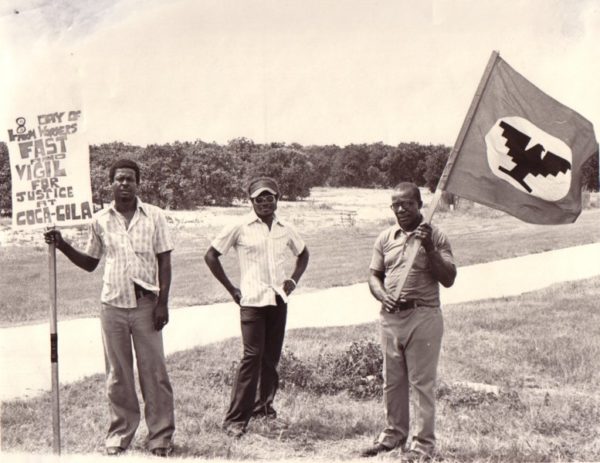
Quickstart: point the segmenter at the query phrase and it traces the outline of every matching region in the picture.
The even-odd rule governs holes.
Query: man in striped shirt
[[[133,439],[140,420],[140,410],[135,386],[132,345],[133,341],[143,399],[145,404],[145,415],[148,432],[148,447],[154,455],[167,457],[172,451],[172,437],[175,428],[173,394],[166,367],[161,329],[168,323],[168,299],[171,280],[171,265],[170,254],[173,248],[163,210],[142,202],[136,195],[140,174],[138,164],[129,160],[120,160],[111,166],[110,173],[114,201],[95,216],[89,228],[89,237],[86,252],[78,251],[65,241],[57,229],[45,233],[46,242],[55,244],[75,265],[90,272],[96,269],[102,256],[105,256],[105,262],[100,316],[106,366],[106,380],[111,422],[106,439],[106,453],[113,456],[123,453]]]
[[[225,227],[213,241],[205,256],[205,260],[212,273],[227,290],[240,308],[241,327],[243,344],[243,355],[233,388],[231,401],[223,426],[227,433],[235,437],[240,437],[246,432],[247,424],[252,417],[277,417],[272,405],[278,386],[279,377],[276,369],[279,361],[283,344],[287,312],[288,295],[295,289],[308,264],[309,254],[304,242],[295,229],[275,214],[280,193],[277,183],[270,177],[259,177],[249,182],[248,193],[254,210],[233,225]],[[237,251],[241,273],[239,288],[232,283],[224,271],[219,258],[232,247]],[[290,250],[297,258],[292,276],[286,278],[284,263]]]

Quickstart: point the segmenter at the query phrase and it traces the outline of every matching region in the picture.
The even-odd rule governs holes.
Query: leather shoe
[[[223,431],[230,437],[237,439],[241,438],[245,433],[246,431],[244,427],[240,426],[232,425],[228,425],[230,426],[223,426]]]
[[[151,453],[156,456],[163,457],[167,457],[173,454],[173,448],[171,447],[158,447],[151,450]]]
[[[392,450],[392,448],[386,446],[380,443],[375,443],[374,445],[366,448],[361,451],[360,454],[361,457],[371,457],[383,452],[388,452]]]
[[[125,450],[124,448],[117,446],[106,447],[106,455],[111,456],[117,456],[123,453]]]
[[[255,418],[261,418],[265,417],[269,418],[273,418],[273,419],[277,417],[277,413],[275,409],[270,405],[266,405],[268,406],[263,406],[255,409],[253,412],[252,417]]]

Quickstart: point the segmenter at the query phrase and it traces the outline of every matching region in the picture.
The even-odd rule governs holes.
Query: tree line
[[[450,147],[442,145],[428,145],[412,142],[393,146],[381,143],[320,146],[278,143],[259,144],[241,136],[223,145],[201,141],[155,144],[144,147],[118,142],[114,142],[90,146],[90,164],[93,201],[100,205],[111,201],[108,167],[118,159],[128,157],[140,164],[142,180],[139,190],[142,198],[163,208],[178,209],[191,209],[201,206],[213,205],[226,206],[246,196],[245,187],[250,177],[257,175],[267,175],[278,179],[284,199],[295,200],[310,196],[310,187],[321,186],[377,188],[390,188],[402,181],[410,181],[434,191],[450,152]],[[7,145],[0,141],[0,209],[11,210],[10,169]],[[593,156],[584,166],[583,187],[591,191],[598,191],[598,156]]]

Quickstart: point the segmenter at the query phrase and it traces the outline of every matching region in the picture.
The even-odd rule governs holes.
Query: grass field
[[[596,365],[600,354],[600,312],[596,309],[600,291],[600,277],[584,281],[561,284],[524,296],[445,306],[445,331],[438,390],[438,432],[440,459],[447,462],[562,461],[600,461],[600,373]],[[177,456],[235,460],[350,460],[375,437],[384,421],[377,374],[365,372],[365,365],[380,372],[374,350],[359,351],[361,364],[353,366],[352,346],[377,346],[377,324],[340,328],[289,330],[281,366],[282,387],[275,404],[281,416],[275,421],[251,421],[250,433],[239,441],[229,439],[219,430],[229,397],[232,372],[241,354],[240,339],[233,339],[169,356],[168,365],[176,396],[176,446]],[[317,189],[309,201],[280,204],[280,213],[295,225],[306,239],[312,260],[298,291],[308,291],[366,281],[373,239],[393,221],[388,207],[389,190]],[[574,225],[538,226],[521,222],[502,213],[472,204],[456,212],[440,211],[433,220],[450,236],[457,263],[461,266],[600,241],[600,209],[586,209]],[[193,212],[169,212],[176,248],[173,257],[174,277],[171,308],[225,300],[228,296],[209,273],[202,258],[211,238],[224,224],[247,211],[245,206],[226,208],[209,208]],[[0,223],[1,302],[0,317],[4,326],[47,320],[47,256],[41,233],[11,234],[5,221]],[[108,418],[103,378],[100,374],[61,388],[62,436],[63,453],[101,453]],[[1,412],[1,452],[50,453],[52,445],[49,393],[33,400],[3,402]],[[62,256],[58,257],[59,319],[96,315],[102,276],[101,268],[91,274],[76,269]],[[142,423],[129,455],[143,457],[145,428]],[[85,242],[85,234],[73,229],[65,232],[80,247]],[[488,393],[464,382],[494,385],[499,393]],[[232,255],[225,256],[225,266],[236,276],[236,258]],[[395,460],[399,455],[394,451],[376,460]],[[341,376],[336,369],[340,362],[350,366]],[[356,388],[365,393],[357,399]]]
[[[341,189],[321,188],[314,191],[309,200],[293,203],[281,202],[280,215],[295,224],[306,241],[312,257],[298,290],[302,292],[366,281],[373,243],[378,233],[394,221],[388,206],[390,190]],[[449,234],[458,266],[466,265],[600,241],[600,208],[585,210],[575,223],[570,225],[542,226],[528,224],[495,210],[470,204],[465,210],[438,212],[432,221]],[[229,296],[209,272],[202,258],[211,240],[222,226],[248,210],[247,205],[228,208],[207,208],[195,212],[169,211],[176,249],[173,254],[173,281],[170,304],[172,308],[227,300]],[[48,266],[47,251],[40,232],[11,234],[5,218],[0,235],[0,290],[3,296],[0,300],[0,326],[46,321],[48,317]],[[57,260],[59,320],[97,315],[102,279],[102,265],[91,275],[76,268],[59,252]],[[225,266],[236,280],[237,268],[235,252],[224,257]],[[68,229],[65,234],[81,248],[85,243],[85,233]]]
[[[597,367],[600,354],[600,313],[596,308],[600,294],[600,277],[588,280],[559,284],[546,289],[517,297],[445,306],[445,331],[439,378],[437,428],[440,457],[444,462],[517,462],[600,461],[600,372]],[[241,352],[240,340],[233,339],[173,355],[167,359],[176,397],[176,450],[178,456],[237,460],[256,459],[268,461],[287,459],[327,461],[354,459],[361,447],[369,444],[381,428],[383,419],[381,399],[377,396],[358,400],[348,390],[332,394],[317,394],[307,387],[298,386],[300,377],[319,364],[323,375],[336,359],[343,358],[352,342],[377,341],[377,325],[373,323],[354,327],[290,330],[287,335],[282,372],[283,387],[274,403],[281,416],[275,421],[251,421],[249,434],[238,441],[226,437],[219,429],[229,396],[231,371]],[[61,388],[63,453],[93,453],[102,451],[107,415],[104,393],[103,375],[95,375],[83,381]],[[2,405],[2,451],[47,452],[51,451],[50,394],[33,400],[7,402]],[[145,429],[142,424],[129,455],[144,455],[143,444]],[[499,393],[488,393],[463,385],[464,380],[498,386]],[[398,458],[397,451],[372,460],[392,461]],[[310,369],[294,368],[293,359]],[[358,371],[355,381],[364,381],[363,372]]]

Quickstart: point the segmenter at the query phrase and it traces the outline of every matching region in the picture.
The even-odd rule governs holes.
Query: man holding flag
[[[422,305],[427,308],[440,294],[428,292],[425,288],[438,282],[451,287],[456,274],[449,244],[444,236],[429,225],[443,190],[506,212],[524,221],[539,224],[565,224],[574,222],[581,212],[581,189],[582,165],[593,155],[599,154],[592,124],[574,111],[545,94],[513,69],[493,51],[448,161],[438,183],[434,197],[423,219],[418,213],[421,203],[417,188],[402,183],[392,199],[399,227],[393,227],[383,232],[377,239],[371,264],[370,290],[382,303],[381,330],[384,355],[384,397],[387,425],[374,445],[364,450],[361,456],[372,456],[404,444],[408,431],[408,382],[416,399],[416,427],[410,452],[403,457],[410,461],[431,459],[435,442],[433,427],[433,387],[442,331],[441,314],[420,326],[410,327],[410,320]],[[404,314],[401,321],[391,319],[394,313]]]
[[[367,457],[405,445],[409,432],[409,385],[412,389],[416,415],[414,431],[410,450],[403,456],[405,460],[419,460],[432,458],[435,447],[435,399],[434,390],[443,330],[443,322],[439,294],[439,282],[448,288],[455,282],[456,270],[449,241],[440,230],[424,222],[420,210],[422,203],[419,189],[413,183],[400,183],[392,196],[391,208],[396,217],[397,224],[383,231],[375,242],[370,268],[369,287],[374,297],[382,303],[380,315],[381,341],[384,360],[383,372],[384,382],[383,391],[386,425],[373,446],[364,449],[360,455]],[[422,245],[403,288],[398,286],[407,263],[407,244],[419,240]],[[395,296],[400,290],[400,297]]]
[[[114,199],[113,203],[95,216],[90,227],[86,252],[78,251],[65,241],[58,230],[51,230],[45,233],[46,243],[52,243],[77,266],[90,272],[96,269],[102,256],[106,257],[101,298],[102,306],[100,314],[107,376],[106,380],[111,420],[106,440],[106,454],[115,456],[124,452],[132,441],[140,420],[140,411],[135,386],[132,345],[133,341],[145,411],[148,434],[148,447],[154,455],[166,457],[172,453],[172,437],[175,428],[173,394],[166,367],[161,329],[169,322],[168,301],[171,278],[170,254],[173,248],[164,213],[157,207],[142,202],[136,194],[141,175],[138,165],[131,160],[119,160],[110,167],[110,177]]]

